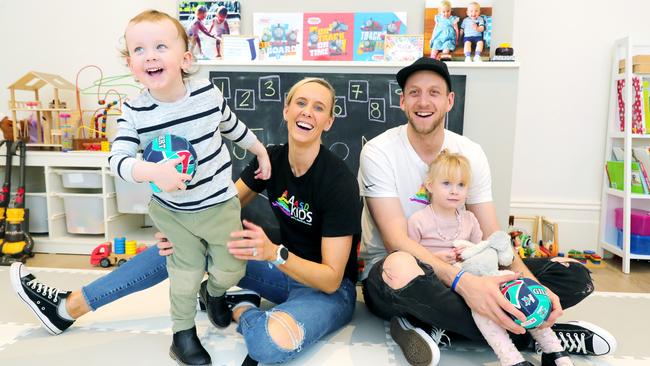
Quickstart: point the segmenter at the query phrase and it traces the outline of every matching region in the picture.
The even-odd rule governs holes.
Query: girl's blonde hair
[[[441,2],[439,8],[446,8],[451,9],[451,5],[450,1],[444,0],[442,1]]]
[[[471,167],[468,159],[462,155],[457,153],[450,153],[446,150],[443,150],[430,165],[427,177],[427,183],[432,183],[436,180],[445,179],[456,181],[458,180],[468,186],[471,181]]]
[[[288,106],[291,102],[297,90],[304,85],[310,83],[316,83],[321,85],[325,87],[329,91],[331,100],[330,111],[329,110],[330,117],[334,117],[334,111],[335,98],[336,98],[334,89],[330,83],[324,79],[320,78],[312,77],[307,77],[295,83],[290,89],[287,94],[285,105]]]
[[[174,26],[185,47],[185,51],[189,51],[189,39],[187,34],[181,23],[175,18],[166,13],[151,9],[150,10],[146,10],[140,13],[130,20],[128,24],[137,24],[143,22],[161,22],[168,19]],[[125,47],[120,50],[122,57],[126,58],[130,56],[126,40],[125,33],[123,36]],[[189,77],[191,73],[182,69],[182,77],[185,78]]]

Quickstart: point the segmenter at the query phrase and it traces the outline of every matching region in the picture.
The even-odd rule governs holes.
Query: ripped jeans
[[[425,272],[411,281],[404,287],[396,290],[389,287],[382,279],[382,269],[385,258],[375,264],[371,269],[367,277],[363,282],[363,294],[365,302],[371,312],[379,317],[387,320],[394,316],[405,316],[417,323],[431,325],[463,336],[473,340],[481,340],[483,337],[476,325],[469,308],[461,296],[453,292],[443,283],[437,277],[429,265],[417,260],[418,265]],[[594,291],[589,269],[577,262],[559,263],[556,259],[540,258],[524,259],[524,263],[541,284],[547,287],[559,297],[563,309],[573,306],[581,301]]]
[[[248,261],[246,269],[246,273],[237,286],[259,293],[264,298],[278,305],[266,311],[255,308],[250,308],[241,315],[237,329],[244,337],[250,356],[261,363],[283,363],[296,357],[300,352],[326,335],[346,325],[352,318],[356,301],[356,292],[355,285],[351,280],[344,278],[338,290],[332,294],[328,294],[295,281],[274,266],[269,267],[268,262]],[[298,324],[304,335],[303,340],[297,339],[297,347],[292,350],[281,348],[274,342],[268,332],[267,323],[273,312],[283,312],[291,316]]]

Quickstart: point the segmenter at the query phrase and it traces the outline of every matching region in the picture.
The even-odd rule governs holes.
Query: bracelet
[[[451,285],[451,289],[455,294],[456,290],[456,287],[460,279],[465,272],[462,268],[457,274],[454,279]]]

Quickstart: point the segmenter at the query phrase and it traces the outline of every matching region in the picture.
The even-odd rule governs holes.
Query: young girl
[[[254,175],[256,179],[269,179],[271,168],[267,150],[256,137],[236,116],[229,108],[221,92],[207,80],[196,81],[183,79],[191,65],[192,55],[188,50],[187,35],[178,20],[162,12],[149,10],[139,14],[130,21],[125,31],[126,48],[123,52],[130,70],[134,76],[146,88],[142,94],[125,104],[109,159],[111,172],[129,182],[153,182],[164,192],[154,193],[149,206],[149,213],[157,228],[178,244],[174,253],[166,259],[170,282],[170,295],[173,337],[170,356],[183,364],[210,364],[210,358],[197,337],[194,319],[196,312],[196,296],[207,265],[209,273],[207,291],[204,295],[209,319],[214,326],[227,327],[232,317],[225,302],[225,291],[239,281],[245,274],[245,262],[232,256],[225,247],[231,231],[241,229],[240,204],[232,177],[230,155],[222,140],[222,136],[257,156],[259,166]],[[198,164],[194,178],[177,172],[175,167],[183,158],[160,164],[135,159],[136,152],[158,136],[166,133],[182,136],[191,142],[197,154]]]
[[[203,23],[207,15],[207,10],[205,6],[198,6],[195,12],[195,19],[191,24],[187,32],[189,37],[190,52],[193,54],[196,47],[198,47],[198,58],[205,58],[202,49],[200,37],[200,32],[203,32],[207,37],[216,38],[208,31]]]
[[[226,34],[230,34],[230,31],[228,23],[226,19],[227,17],[228,11],[225,6],[220,6],[217,11],[210,28],[207,32],[212,33],[213,28],[215,32],[214,35],[216,42],[216,58],[222,58],[222,35]]]
[[[432,35],[430,43],[431,53],[431,58],[437,58],[441,50],[440,60],[451,60],[451,52],[455,50],[458,34],[459,33],[458,26],[459,17],[451,15],[451,5],[449,1],[445,0],[441,2],[438,13],[435,17],[435,26],[432,32]]]
[[[408,236],[417,241],[444,261],[453,265],[459,260],[462,249],[453,248],[453,242],[458,239],[467,240],[476,243],[482,239],[482,232],[478,222],[473,213],[464,209],[471,178],[471,169],[468,159],[459,154],[449,153],[443,150],[430,166],[425,186],[430,196],[430,204],[421,210],[412,214],[408,221]],[[502,365],[529,365],[513,344],[506,331],[487,318],[472,311],[476,325],[495,352]],[[530,330],[532,336],[539,344],[543,352],[542,365],[573,365],[556,336],[550,328]]]

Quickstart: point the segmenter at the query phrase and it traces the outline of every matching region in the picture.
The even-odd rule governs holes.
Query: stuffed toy
[[[455,240],[453,244],[455,248],[463,249],[460,255],[462,261],[458,264],[467,272],[479,276],[495,276],[500,274],[499,270],[499,266],[508,266],[512,263],[514,256],[511,245],[510,236],[502,231],[496,231],[486,240],[475,244],[465,240]]]
[[[456,263],[467,272],[479,276],[496,276],[512,272],[499,270],[499,266],[508,266],[515,260],[510,236],[501,230],[491,234],[488,239],[475,244],[465,240],[454,240],[453,246],[461,250],[460,255],[461,261]],[[479,314],[472,310],[472,315],[477,326],[490,346],[494,350],[502,365],[526,366],[531,364],[524,359],[511,340],[506,330],[502,328],[491,320],[484,316]],[[529,331],[533,337],[539,344],[542,350],[542,366],[573,365],[553,331],[549,328],[541,329],[530,329]]]

